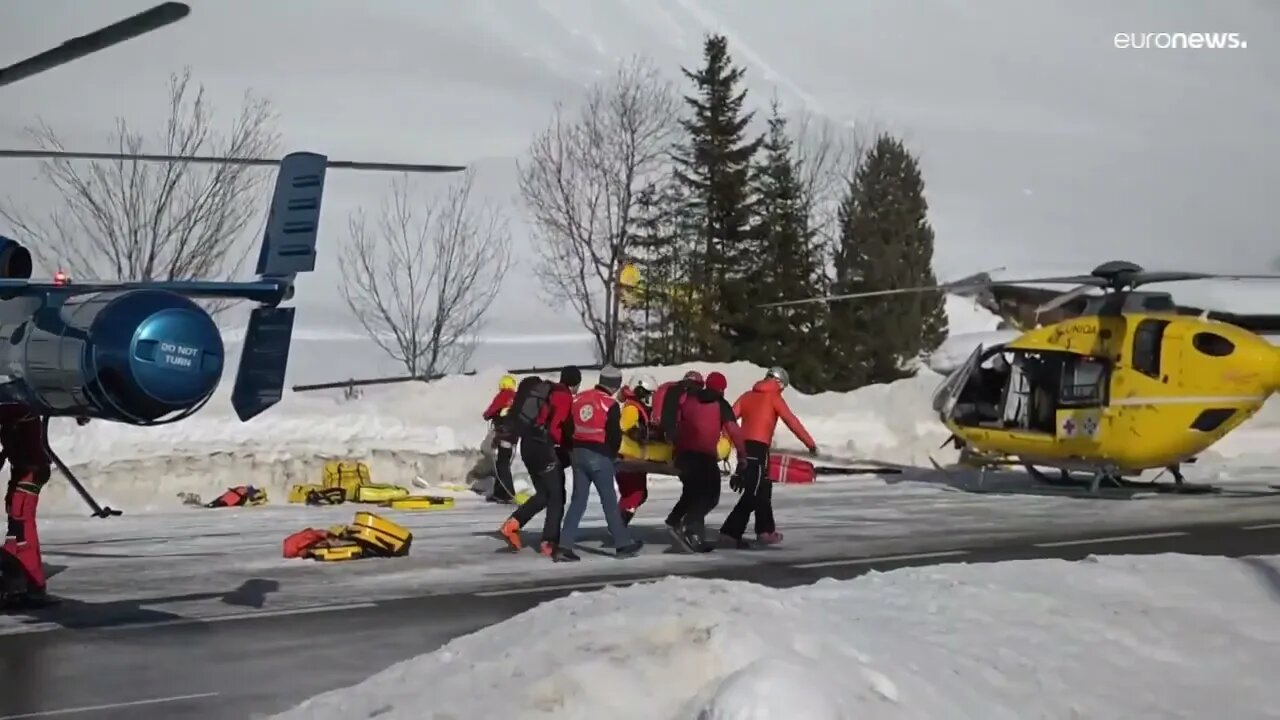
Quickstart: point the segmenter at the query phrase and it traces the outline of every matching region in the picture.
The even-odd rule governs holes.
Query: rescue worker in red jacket
[[[622,394],[623,403],[620,418],[620,425],[622,433],[643,447],[650,439],[650,423],[651,409],[649,404],[657,384],[651,376],[645,375],[635,379],[632,387],[623,389]],[[619,495],[619,507],[624,524],[629,525],[638,509],[648,499],[646,472],[620,471],[615,474]]]
[[[702,374],[696,371],[689,371],[678,381],[670,381],[658,386],[654,392],[651,415],[652,426],[654,430],[650,439],[669,442],[675,436],[675,425],[680,404],[688,393],[703,388],[704,382]]]
[[[484,420],[490,422],[492,437],[492,448],[497,452],[494,460],[495,477],[492,493],[486,498],[488,502],[507,504],[514,502],[515,493],[511,469],[515,440],[503,433],[503,420],[515,396],[516,380],[512,375],[504,375],[499,382],[499,389],[482,415]]]
[[[633,540],[619,513],[615,485],[615,464],[622,439],[620,423],[620,406],[616,398],[623,381],[621,372],[611,364],[601,368],[598,384],[578,394],[574,399],[572,413],[574,428],[572,455],[573,489],[561,534],[561,545],[552,558],[558,561],[576,561],[580,559],[573,551],[582,517],[585,513],[591,487],[596,487],[617,557],[633,557],[640,551],[641,543]]]
[[[720,533],[722,538],[740,548],[749,547],[743,538],[749,517],[755,512],[755,530],[758,543],[775,544],[783,539],[777,531],[771,502],[772,482],[768,474],[769,455],[778,419],[804,444],[811,454],[818,452],[814,440],[790,409],[782,395],[790,381],[784,368],[774,367],[733,405],[733,412],[741,421],[746,451],[745,460],[731,478],[730,488],[743,494],[721,526]]]
[[[718,459],[718,446],[722,433],[728,435],[738,453],[739,463],[745,456],[743,437],[731,407],[723,396],[728,381],[720,372],[712,372],[706,378],[705,387],[687,394],[680,406],[673,445],[675,463],[682,486],[682,493],[666,522],[670,532],[677,545],[690,552],[705,552],[714,548],[704,539],[706,515],[718,505],[720,494],[720,469]]]
[[[40,492],[51,476],[51,461],[46,451],[47,447],[42,418],[21,404],[0,404],[0,446],[10,467],[10,472],[5,499],[7,530],[0,561],[0,568],[3,572],[3,605],[9,609],[37,608],[56,603],[56,599],[48,595],[38,535],[36,514]]]
[[[574,396],[581,381],[581,371],[571,366],[563,369],[558,383],[553,383],[547,404],[543,407],[530,432],[518,438],[521,458],[530,475],[535,494],[509,517],[500,528],[500,533],[513,549],[519,550],[522,546],[519,531],[540,512],[546,511],[539,551],[544,556],[553,557],[560,545],[560,534],[565,502],[566,466],[562,460],[571,441],[572,429],[571,408]]]

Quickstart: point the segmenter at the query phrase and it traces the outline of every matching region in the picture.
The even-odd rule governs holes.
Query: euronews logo
[[[1144,33],[1121,32],[1114,35],[1114,46],[1118,49],[1247,49],[1247,41],[1240,37],[1239,33],[1174,32]]]

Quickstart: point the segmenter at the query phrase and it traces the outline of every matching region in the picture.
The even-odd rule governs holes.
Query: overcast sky
[[[585,83],[629,53],[648,53],[670,70],[697,64],[704,30],[725,32],[762,105],[771,93],[839,120],[870,120],[901,133],[921,156],[938,240],[937,265],[942,279],[992,267],[1051,262],[1085,269],[1118,255],[1150,266],[1256,272],[1280,254],[1274,217],[1280,178],[1280,4],[1260,0],[614,0],[196,0],[190,17],[172,27],[1,90],[0,145],[18,146],[22,126],[42,115],[74,146],[101,151],[114,116],[154,128],[164,121],[166,74],[189,64],[228,121],[247,88],[268,96],[278,106],[286,149],[320,151],[335,159],[464,163],[476,166],[484,195],[504,202],[515,199],[514,163],[558,99],[573,100]],[[0,60],[12,62],[150,6],[151,0],[6,0],[0,4]],[[376,203],[385,175],[333,171],[329,177],[322,231],[320,271],[299,285],[300,323],[309,327],[350,325],[338,295],[334,246],[354,206]],[[524,227],[516,223],[522,257],[489,321],[490,332],[562,333],[576,329],[570,313],[537,302]],[[1116,32],[1238,32],[1249,44],[1244,50],[1119,50],[1112,45]],[[0,192],[39,208],[51,199],[32,183],[34,163],[8,160],[0,173]]]

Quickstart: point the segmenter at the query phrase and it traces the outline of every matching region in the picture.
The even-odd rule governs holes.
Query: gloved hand
[[[744,482],[741,466],[735,468],[735,472],[731,475],[729,485],[734,492],[741,493],[745,490],[745,480]]]
[[[818,456],[819,452],[817,445],[813,447],[809,448],[808,453],[809,455],[814,457]]]

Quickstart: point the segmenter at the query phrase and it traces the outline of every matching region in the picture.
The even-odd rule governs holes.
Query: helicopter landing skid
[[[1051,486],[1065,488],[1087,488],[1090,494],[1098,494],[1104,489],[1113,489],[1139,492],[1143,491],[1164,494],[1177,494],[1200,495],[1221,493],[1222,489],[1216,486],[1197,483],[1187,483],[1178,470],[1174,468],[1168,469],[1175,478],[1174,483],[1151,481],[1139,481],[1129,480],[1117,475],[1101,471],[1094,473],[1093,477],[1087,480],[1075,478],[1067,470],[1059,469],[1056,477],[1042,471],[1033,465],[1023,465],[1030,476],[1040,482]]]

